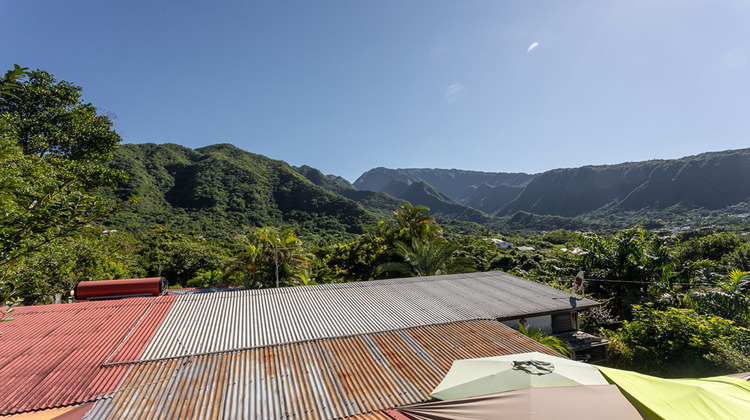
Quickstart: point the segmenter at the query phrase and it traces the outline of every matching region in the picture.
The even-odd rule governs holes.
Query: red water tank
[[[82,281],[77,284],[75,290],[75,297],[77,300],[86,299],[106,299],[141,296],[156,296],[168,289],[168,283],[165,277],[153,277],[151,278],[128,279],[93,281]]]

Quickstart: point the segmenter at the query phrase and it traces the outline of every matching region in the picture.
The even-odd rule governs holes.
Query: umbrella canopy
[[[576,361],[535,352],[511,355],[472,359],[456,360],[443,380],[429,396],[442,400],[451,400],[506,391],[540,387],[559,387],[583,385],[605,385],[609,384],[596,367]]]
[[[665,379],[617,369],[599,367],[603,374],[622,391],[647,419],[685,420],[696,419],[750,419],[750,382],[737,378],[726,376],[721,376],[697,379]]]
[[[746,380],[750,381],[750,372],[746,372],[742,373],[739,373],[727,375],[728,376],[735,377]]]
[[[530,388],[448,401],[441,401],[418,404],[399,408],[398,411],[414,420],[472,420],[505,419],[545,420],[569,419],[584,420],[590,419],[625,420],[643,419],[638,412],[626,399],[615,385],[593,385],[585,386]]]

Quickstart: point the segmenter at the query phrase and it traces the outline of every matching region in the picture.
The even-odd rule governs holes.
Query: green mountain
[[[418,181],[410,184],[398,197],[415,205],[422,205],[430,208],[430,212],[433,216],[441,218],[473,222],[486,225],[495,221],[489,216],[473,208],[456,203],[446,195],[438,191],[431,185],[423,181]]]
[[[353,185],[360,190],[371,190],[383,192],[393,197],[408,201],[414,205],[422,205],[430,208],[431,213],[438,218],[479,223],[487,226],[496,227],[501,225],[501,220],[492,216],[519,195],[525,185],[536,176],[520,173],[492,173],[451,169],[389,169],[380,167],[368,171],[358,178]]]
[[[618,207],[629,210],[638,209],[646,207],[665,208],[678,205],[716,210],[750,200],[750,148],[720,153],[708,153],[672,161],[665,161],[655,167],[646,181],[626,196]]]
[[[392,213],[403,205],[406,202],[383,192],[378,192],[366,190],[356,190],[353,185],[343,178],[335,175],[325,175],[317,169],[304,165],[294,169],[314,184],[326,190],[356,202],[363,206],[367,210],[382,219],[390,218]]]
[[[706,153],[672,160],[656,160],[644,162],[554,170],[541,174],[529,183],[517,198],[501,210],[500,214],[512,214],[521,210],[534,213],[574,217],[594,212],[610,214],[626,211],[665,210],[670,208],[718,210],[750,201],[750,149]]]
[[[750,206],[750,149],[709,153],[672,160],[662,160],[553,170],[535,175],[432,169],[372,169],[352,184],[334,175],[325,175],[310,166],[296,167],[224,144],[192,149],[173,144],[127,144],[120,147],[110,165],[130,173],[130,180],[111,193],[122,199],[137,195],[139,200],[104,222],[113,227],[132,231],[164,226],[183,233],[197,233],[218,237],[238,234],[250,227],[265,225],[291,227],[302,236],[329,238],[360,234],[365,227],[387,218],[405,202],[430,207],[432,215],[441,220],[483,225],[487,228],[512,231],[527,230],[579,229],[607,223],[627,224],[633,221],[656,221],[664,215],[697,211],[716,217],[745,212]],[[378,185],[379,191],[362,189],[368,185]]]
[[[385,191],[384,189],[391,181],[396,180],[408,184],[415,182],[423,181],[431,185],[454,201],[460,204],[466,204],[478,188],[484,186],[495,187],[499,186],[522,187],[529,183],[536,176],[523,173],[493,173],[452,169],[390,169],[379,167],[366,172],[353,183],[356,188],[362,190]]]
[[[502,185],[492,186],[484,184],[477,187],[470,196],[465,199],[463,203],[468,206],[482,211],[488,214],[495,214],[506,206],[517,197],[518,197],[525,187]]]
[[[647,180],[654,167],[652,161],[643,163],[626,163],[617,165],[597,166],[588,166],[571,169],[557,169],[540,174],[525,187],[516,198],[499,211],[500,214],[507,215],[520,211],[546,215],[555,215],[572,217],[584,214],[615,204],[623,199]]]
[[[747,207],[750,202],[750,149],[713,152],[671,160],[657,160],[554,170],[535,175],[462,171],[451,169],[394,169],[376,168],[363,174],[353,185],[358,188],[373,188],[408,200],[404,192],[414,183],[425,182],[458,204],[468,206],[491,216],[501,216],[510,228],[517,222],[530,222],[528,214],[594,219],[627,213],[635,218],[647,214],[651,218],[665,214],[698,210],[723,210],[735,206]],[[538,219],[535,223],[564,222],[556,219]],[[519,212],[525,212],[516,219],[507,219]]]
[[[164,226],[182,232],[198,232],[213,236],[232,235],[244,232],[249,227],[269,225],[290,226],[301,235],[336,235],[359,234],[363,228],[376,222],[377,218],[356,202],[316,185],[285,162],[250,153],[227,144],[214,145],[193,150],[176,144],[125,144],[120,147],[110,165],[130,173],[130,179],[113,193],[123,200],[135,194],[139,196],[137,203],[126,208],[106,222],[113,227],[140,229]],[[324,176],[319,181],[329,186],[352,191],[352,195],[370,196],[377,195],[371,192],[358,192]],[[389,197],[385,201],[395,201]]]

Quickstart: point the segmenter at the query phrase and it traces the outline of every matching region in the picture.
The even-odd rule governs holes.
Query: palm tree
[[[734,269],[713,286],[705,288],[701,290],[691,290],[686,297],[686,302],[688,306],[699,311],[713,315],[717,315],[736,322],[741,325],[746,326],[750,325],[750,299],[747,295],[750,290],[750,272],[746,272],[738,269]]]
[[[395,243],[395,254],[403,259],[403,261],[393,261],[379,265],[376,269],[376,275],[391,272],[398,273],[409,276],[428,276],[468,271],[469,264],[463,259],[454,259],[453,255],[457,249],[456,245],[444,240],[435,240],[423,242],[416,238],[412,238],[411,246],[399,241]]]
[[[257,282],[256,274],[262,267],[264,260],[261,248],[254,244],[245,244],[243,249],[229,264],[223,276],[224,283],[235,274],[239,273],[242,277],[243,285],[245,289],[256,288],[264,288],[264,284]]]
[[[645,237],[645,230],[638,226],[618,232],[615,236],[600,236],[593,234],[584,234],[579,237],[584,252],[581,256],[581,267],[592,279],[611,280],[617,281],[602,281],[591,283],[588,292],[595,296],[611,299],[609,305],[616,315],[629,319],[632,310],[632,305],[643,301],[644,297],[648,290],[646,286],[651,279],[650,275],[669,276],[670,272],[660,270],[666,267],[657,264],[667,264],[667,256],[661,248],[661,244],[648,242]],[[656,259],[649,260],[647,246],[657,253]]]
[[[527,327],[523,324],[519,322],[518,327],[518,331],[522,334],[543,345],[567,357],[572,356],[572,349],[570,345],[554,335],[550,335],[544,332],[541,328]]]
[[[243,282],[246,288],[260,288],[300,284],[300,278],[307,278],[307,263],[309,258],[302,245],[302,241],[294,235],[293,230],[287,229],[281,232],[274,228],[264,227],[255,230],[244,237],[246,242],[242,251],[231,264],[225,275],[227,277],[235,273],[241,273],[243,277]]]
[[[442,237],[442,229],[435,222],[434,218],[428,214],[429,208],[422,206],[413,206],[407,203],[394,213],[394,220],[400,235],[404,239],[408,239],[417,238],[423,241],[428,241]]]

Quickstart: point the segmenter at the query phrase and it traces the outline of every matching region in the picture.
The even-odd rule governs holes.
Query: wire
[[[620,283],[643,284],[666,284],[666,282],[654,281],[631,281],[627,280],[605,279],[591,279],[587,278],[583,280],[586,282],[603,282]],[[696,282],[692,283],[668,283],[674,286],[712,286],[716,284],[711,283]]]

